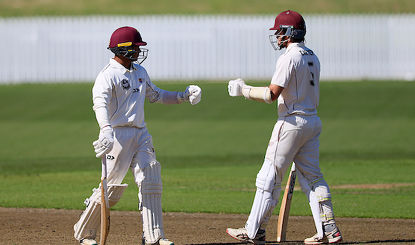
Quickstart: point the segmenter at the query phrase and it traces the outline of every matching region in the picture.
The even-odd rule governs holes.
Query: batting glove
[[[180,92],[178,93],[178,97],[179,101],[189,101],[193,106],[201,101],[201,95],[202,91],[201,88],[195,85],[189,85],[184,92]]]
[[[98,140],[94,141],[93,145],[96,155],[97,158],[101,158],[103,155],[108,153],[112,149],[114,141],[113,130],[111,126],[106,126],[100,130],[99,136]]]
[[[189,97],[188,96],[190,104],[193,105],[198,104],[201,100],[202,91],[201,88],[195,85],[191,85],[187,87],[186,91],[188,91]],[[186,95],[186,92],[185,93]]]
[[[244,81],[242,79],[238,78],[239,79],[231,80],[229,81],[228,86],[228,91],[229,95],[233,97],[237,96],[241,96],[243,95],[242,92],[243,87],[246,85]]]

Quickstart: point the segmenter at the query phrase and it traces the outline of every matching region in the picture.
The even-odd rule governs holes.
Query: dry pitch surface
[[[0,244],[77,244],[73,237],[73,226],[82,211],[75,210],[33,209],[0,208],[0,219],[2,224],[0,228]],[[226,227],[242,227],[248,215],[228,214],[206,214],[168,213],[164,215],[165,232],[167,237],[174,241],[176,245],[187,244],[239,244],[225,233]],[[338,218],[337,222],[344,236],[344,244],[368,243],[373,244],[415,244],[415,219],[384,219],[352,218]],[[107,244],[141,244],[141,217],[138,212],[129,212],[111,211],[111,229]],[[314,234],[312,217],[304,217],[292,216],[289,220],[287,235],[287,242],[281,244],[300,244],[303,239]],[[267,230],[267,244],[276,244],[275,239],[277,217],[273,216]]]

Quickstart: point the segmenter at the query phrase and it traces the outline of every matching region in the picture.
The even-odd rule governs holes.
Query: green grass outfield
[[[291,9],[296,10],[304,14],[368,14],[415,13],[415,2],[411,0],[300,0],[293,1],[279,0],[263,0],[259,1],[245,0],[150,0],[130,1],[132,0],[90,0],[86,1],[82,0],[14,0],[12,1],[0,0],[0,16],[4,17],[27,16],[97,15],[132,15],[165,14],[271,14],[273,15],[287,9]]]
[[[323,122],[323,131],[321,137],[321,167],[327,181],[332,188],[333,202],[336,215],[346,217],[370,217],[415,218],[413,210],[415,206],[415,82],[322,82],[319,114]],[[254,196],[256,175],[260,167],[274,123],[277,118],[275,104],[269,105],[227,96],[227,84],[199,82],[203,92],[203,101],[194,107],[188,104],[174,105],[146,104],[146,115],[148,127],[153,137],[158,159],[162,164],[162,177],[164,186],[163,211],[231,213],[248,213]],[[23,207],[83,209],[83,201],[99,182],[101,170],[100,161],[95,158],[91,142],[97,137],[98,129],[92,109],[91,94],[92,83],[77,84],[32,84],[0,86],[0,133],[1,137],[0,158],[0,207]],[[129,172],[125,180],[130,186],[114,210],[137,210],[137,189]],[[295,191],[291,212],[292,215],[311,215],[306,199],[302,191]],[[186,83],[160,83],[159,87],[168,90],[184,90]],[[345,185],[364,185],[370,185],[365,189],[357,186],[344,189]],[[379,184],[404,184],[390,188]]]

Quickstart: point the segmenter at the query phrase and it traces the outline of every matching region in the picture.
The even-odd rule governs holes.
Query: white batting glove
[[[192,105],[198,104],[201,100],[202,91],[201,88],[195,85],[191,85],[187,87],[186,91],[188,91],[189,95],[189,101],[191,104]]]
[[[188,101],[193,105],[194,105],[200,102],[201,98],[201,94],[202,92],[201,88],[195,85],[189,85],[184,92],[180,92],[178,93],[178,97],[179,101]]]
[[[104,154],[108,153],[112,149],[114,141],[113,130],[111,126],[106,126],[100,130],[99,136],[98,140],[94,141],[93,145],[96,155],[97,158],[101,158]]]
[[[241,96],[243,95],[242,92],[243,87],[246,85],[244,81],[242,79],[238,78],[239,79],[231,80],[229,81],[228,86],[228,91],[229,95],[233,97],[237,96]]]

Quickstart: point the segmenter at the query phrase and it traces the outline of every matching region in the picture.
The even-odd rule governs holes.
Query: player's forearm
[[[180,92],[172,91],[168,91],[160,89],[160,98],[159,102],[163,104],[178,104],[182,102],[184,100],[180,100]]]
[[[269,88],[267,87],[255,87],[247,85],[244,85],[242,88],[242,93],[244,97],[248,99],[257,101],[262,102],[268,103],[268,104],[272,103],[271,92]]]
[[[95,107],[94,105],[94,109],[97,121],[101,129],[105,127],[106,126],[111,126],[108,114],[107,108],[102,106],[100,107]]]
[[[276,100],[284,89],[285,88],[274,84],[270,84],[269,88],[271,92],[271,95],[272,101]]]
[[[189,85],[184,92],[169,91],[163,90],[157,87],[153,84],[149,84],[147,92],[148,92],[147,98],[149,98],[150,103],[174,104],[179,104],[183,102],[189,102],[194,105],[200,102],[201,98],[201,88],[196,85]]]

